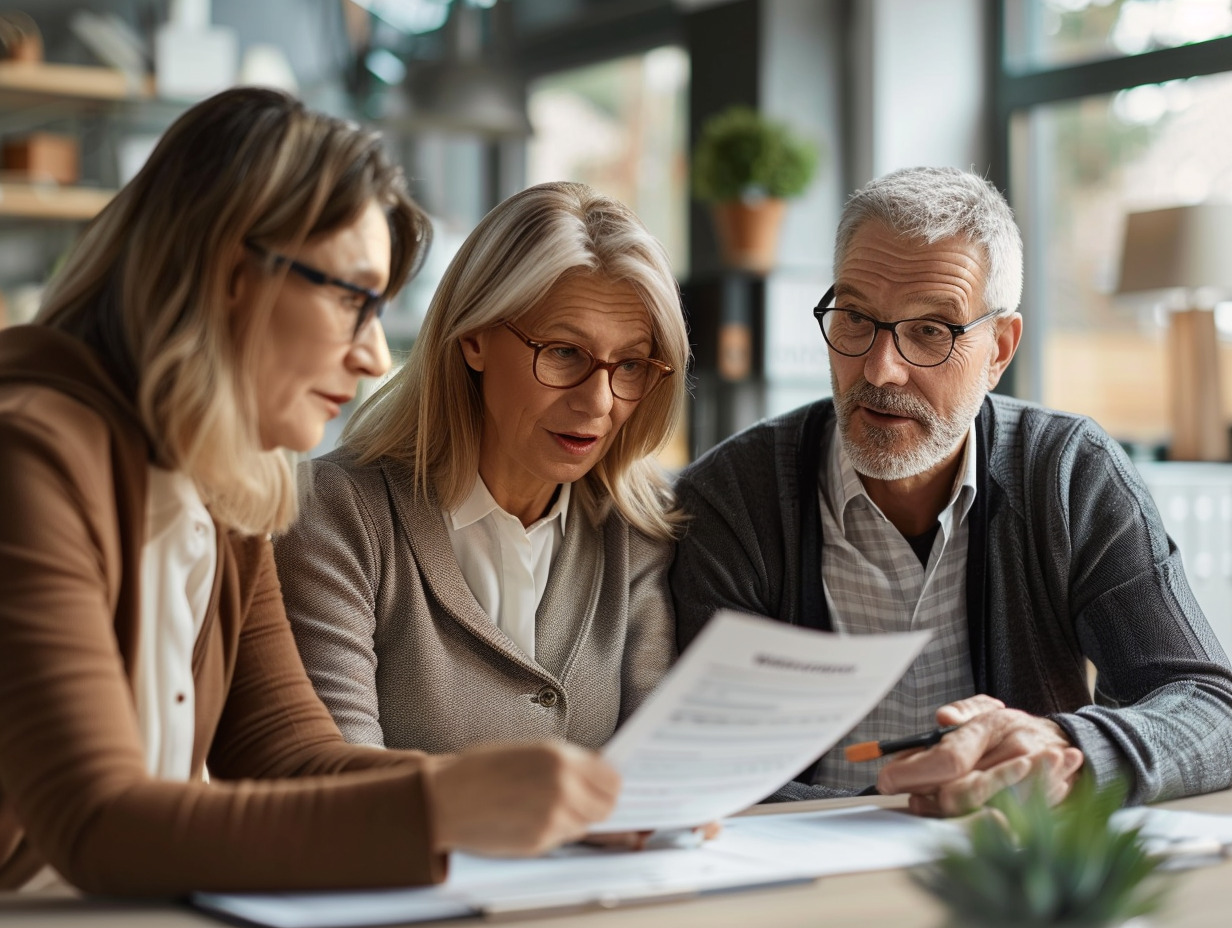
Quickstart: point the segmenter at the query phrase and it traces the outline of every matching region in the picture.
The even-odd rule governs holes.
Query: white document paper
[[[785,783],[851,729],[899,679],[926,641],[929,634],[838,636],[732,612],[717,613],[646,702],[603,750],[623,776],[623,789],[614,814],[596,830],[613,831],[681,828],[719,819],[746,808]],[[439,887],[354,893],[196,894],[192,901],[202,908],[278,928],[321,928],[430,920],[470,914],[505,914],[574,906],[604,906],[809,879],[822,874],[902,866],[930,859],[936,852],[938,823],[868,808],[830,812],[761,816],[729,821],[719,838],[700,847],[631,852],[572,845],[535,860],[505,860],[453,853],[449,880]]]
[[[563,848],[541,858],[521,860],[483,858],[461,853],[452,854],[450,877],[443,886],[417,889],[340,893],[242,894],[196,894],[192,900],[200,907],[276,928],[333,928],[431,920],[471,914],[506,915],[575,907],[612,907],[741,888],[806,881],[825,874],[881,869],[917,864],[935,858],[943,839],[962,835],[958,825],[868,807],[832,811],[746,817],[727,821],[719,837],[698,848],[634,852],[577,845]]]
[[[928,639],[929,632],[882,635],[841,636],[723,610],[711,620],[648,699],[603,749],[603,756],[623,774],[622,792],[612,815],[593,829],[597,833],[692,827],[731,815],[761,800],[796,775],[855,726],[904,673]]]
[[[826,811],[747,816],[727,820],[719,837],[698,848],[634,852],[571,845],[540,858],[524,860],[489,859],[454,853],[448,881],[441,886],[416,889],[322,893],[248,894],[195,894],[192,901],[199,907],[275,928],[337,928],[423,921],[466,915],[526,914],[537,910],[583,906],[611,907],[629,903],[668,899],[741,887],[796,882],[823,876],[921,865],[937,858],[945,848],[966,846],[966,822],[930,819],[869,806]],[[1232,816],[1135,808],[1117,812],[1113,820],[1123,827],[1140,826],[1148,843],[1213,841],[1216,847],[1232,842]]]
[[[263,894],[194,894],[192,902],[199,907],[274,928],[336,928],[434,920],[467,915],[506,915],[584,907],[609,908],[632,902],[660,901],[755,885],[773,885],[812,879],[797,866],[784,870],[775,862],[758,860],[720,846],[721,839],[702,848],[633,852],[578,845],[563,848],[539,858],[515,860],[478,857],[462,853],[453,854],[448,882],[438,887],[358,892]]]
[[[1111,825],[1125,829],[1138,827],[1140,839],[1149,852],[1165,858],[1164,866],[1170,870],[1209,864],[1232,856],[1232,815],[1161,809],[1146,807],[1132,807],[1119,810],[1113,814]]]
[[[961,822],[912,816],[904,811],[882,809],[875,806],[861,806],[821,812],[752,815],[726,820],[719,841],[726,841],[732,851],[773,866],[781,872],[805,871],[813,877],[917,866],[936,859],[944,849],[967,846],[965,826]]]

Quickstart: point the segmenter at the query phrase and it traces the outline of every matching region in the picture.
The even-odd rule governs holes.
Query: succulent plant
[[[1151,879],[1160,862],[1146,851],[1136,829],[1118,829],[1109,820],[1124,799],[1125,789],[1121,783],[1099,791],[1089,777],[1083,777],[1061,805],[1051,808],[1041,787],[1030,787],[1023,793],[1007,789],[991,802],[992,809],[975,817],[969,828],[970,848],[948,850],[933,864],[913,874],[917,881],[949,907],[954,925],[1039,926],[1110,926],[1158,910],[1168,888],[1159,878]]]

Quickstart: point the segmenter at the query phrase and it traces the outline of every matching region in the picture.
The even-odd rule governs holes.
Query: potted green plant
[[[1124,799],[1124,788],[1118,785],[1098,791],[1090,777],[1083,777],[1062,805],[1050,808],[1042,788],[1029,789],[1023,799],[1014,790],[1006,790],[990,803],[991,809],[974,818],[969,830],[970,847],[950,849],[932,865],[913,874],[916,880],[948,906],[952,926],[979,926],[1097,928],[1124,924],[1158,910],[1168,888],[1154,876],[1160,861],[1145,850],[1136,829],[1120,829],[1109,819]]]
[[[785,123],[773,120],[746,106],[732,106],[705,121],[692,155],[692,186],[695,197],[712,205],[712,213],[725,263],[736,268],[764,273],[772,267],[786,199],[800,195],[812,180],[819,161],[817,146],[793,132]]]

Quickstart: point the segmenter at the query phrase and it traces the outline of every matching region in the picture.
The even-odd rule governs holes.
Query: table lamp
[[[1172,431],[1169,459],[1223,461],[1229,458],[1228,428],[1223,414],[1218,342],[1213,308],[1196,306],[1198,291],[1218,290],[1232,295],[1232,204],[1211,203],[1131,213],[1127,216],[1117,294],[1174,289],[1184,289],[1187,308],[1169,312],[1168,353],[1169,404]]]

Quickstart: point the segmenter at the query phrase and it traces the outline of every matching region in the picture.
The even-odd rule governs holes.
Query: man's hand
[[[521,745],[497,745],[480,747],[437,760],[427,771],[429,800],[434,823],[435,848],[439,851],[462,850],[497,856],[532,856],[583,836],[591,825],[610,815],[620,790],[620,776],[595,753],[564,743],[538,743]]]
[[[1058,803],[1068,794],[1085,759],[1081,751],[1072,745],[1061,728],[1052,721],[1007,708],[999,699],[981,695],[943,706],[935,713],[939,726],[962,725],[935,746],[896,757],[881,770],[876,784],[882,794],[910,793],[909,810],[918,815],[951,816],[964,814],[982,806],[995,794],[1036,774],[1041,778],[1050,805]]]

